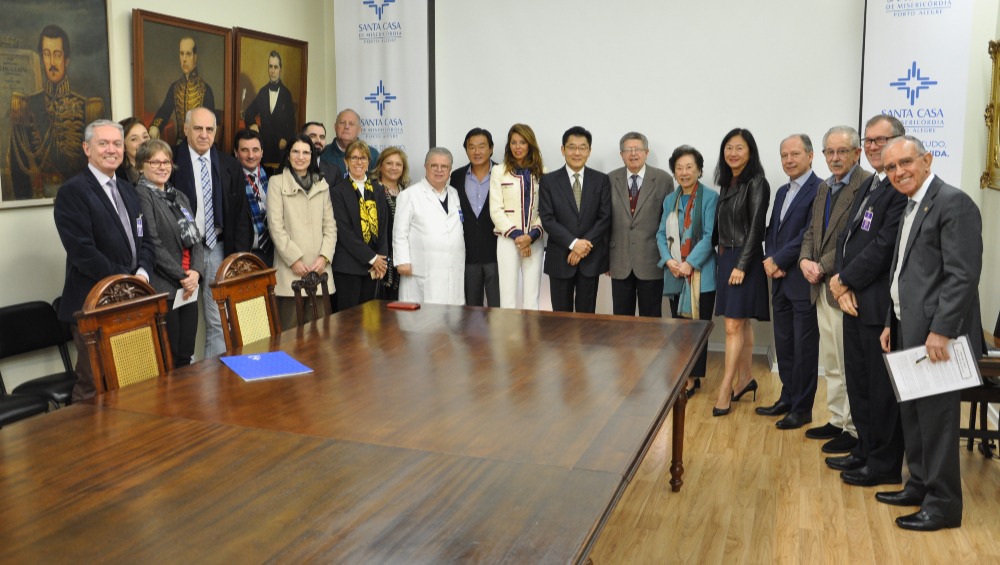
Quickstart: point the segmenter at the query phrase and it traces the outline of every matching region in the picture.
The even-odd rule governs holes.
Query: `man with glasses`
[[[566,166],[544,175],[539,185],[539,215],[544,229],[549,234],[545,252],[544,271],[550,278],[550,292],[553,311],[595,313],[596,301],[599,275],[609,270],[609,251],[608,234],[611,223],[611,192],[609,176],[585,166],[591,152],[592,134],[581,126],[575,126],[563,133],[561,150],[566,162]]]
[[[649,154],[648,139],[640,132],[628,132],[621,139],[619,145],[624,166],[609,173],[612,196],[612,216],[610,232],[610,269],[613,309],[615,315],[635,316],[637,307],[639,316],[662,317],[664,271],[658,264],[660,258],[656,238],[663,212],[663,201],[673,190],[673,179],[668,172],[645,163]]]
[[[813,203],[811,220],[803,238],[799,260],[800,269],[811,286],[811,299],[816,305],[820,339],[820,363],[823,367],[827,385],[827,403],[831,416],[829,423],[806,430],[806,437],[828,440],[821,449],[828,453],[841,453],[850,451],[857,443],[857,433],[853,424],[842,369],[844,356],[842,312],[838,302],[829,290],[829,281],[834,272],[837,239],[849,219],[848,211],[859,188],[872,174],[859,167],[860,149],[860,137],[855,129],[849,126],[834,126],[823,137],[823,153],[832,176],[820,184]]]
[[[843,324],[845,376],[848,399],[858,436],[858,443],[846,456],[826,458],[830,467],[841,471],[841,477],[846,483],[859,486],[870,486],[900,482],[903,453],[903,442],[898,406],[883,359],[879,340],[890,304],[889,275],[893,250],[906,198],[892,188],[883,170],[882,151],[887,142],[904,134],[903,124],[893,116],[877,115],[866,123],[864,145],[866,157],[876,172],[858,191],[848,213],[848,222],[837,243],[836,273],[830,280],[830,288],[844,313]]]

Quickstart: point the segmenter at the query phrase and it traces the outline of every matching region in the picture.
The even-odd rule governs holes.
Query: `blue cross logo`
[[[917,65],[915,60],[907,71],[905,76],[900,77],[895,81],[890,82],[888,85],[904,92],[909,100],[912,107],[915,103],[915,101],[919,96],[921,90],[927,90],[930,86],[937,85],[938,81],[932,80],[927,76],[923,75]]]
[[[375,9],[376,15],[380,22],[385,8],[391,4],[392,4],[397,0],[363,0],[363,5],[370,7]]]
[[[365,97],[365,100],[376,105],[380,116],[382,116],[386,105],[392,101],[396,100],[397,96],[388,93],[385,88],[381,79],[376,91]]]

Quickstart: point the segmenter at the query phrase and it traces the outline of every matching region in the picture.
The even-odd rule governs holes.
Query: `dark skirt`
[[[720,247],[717,259],[715,315],[735,319],[752,318],[762,321],[770,321],[769,294],[767,279],[763,266],[763,251],[757,251],[751,259],[742,284],[737,286],[730,286],[728,282],[731,272],[735,267],[742,250],[741,247]]]

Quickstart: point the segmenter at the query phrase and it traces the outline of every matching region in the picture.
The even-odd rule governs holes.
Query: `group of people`
[[[721,141],[714,177],[715,190],[703,183],[704,157],[696,148],[682,144],[669,156],[670,173],[647,164],[649,141],[641,132],[627,132],[618,143],[623,166],[606,174],[587,166],[593,140],[590,131],[575,125],[561,136],[562,165],[548,172],[533,129],[514,123],[496,162],[492,133],[480,127],[470,130],[462,143],[470,163],[457,169],[447,148],[431,148],[424,158],[424,178],[411,185],[407,154],[397,146],[377,150],[361,140],[358,113],[348,109],[337,115],[334,139],[327,145],[325,125],[309,121],[287,144],[278,170],[264,168],[262,136],[252,128],[236,132],[233,157],[216,149],[216,114],[200,106],[184,115],[184,138],[176,147],[154,138],[140,120],[94,121],[85,129],[83,147],[89,165],[60,188],[55,205],[55,223],[67,252],[66,280],[59,316],[69,323],[93,285],[108,274],[133,273],[178,298],[166,321],[177,366],[191,362],[198,319],[197,292],[203,293],[207,357],[225,353],[221,322],[209,288],[225,255],[249,250],[277,270],[276,292],[282,328],[295,325],[291,282],[313,271],[333,279],[335,309],[345,309],[375,298],[434,303],[538,309],[541,273],[549,274],[552,310],[594,313],[600,275],[609,275],[614,314],[661,317],[664,295],[672,317],[726,320],[725,362],[712,415],[729,415],[735,402],[758,389],[750,371],[754,334],[749,319],[772,320],[782,393],[772,405],[757,408],[758,415],[781,416],[776,427],[795,430],[811,422],[819,365],[824,369],[831,422],[806,431],[808,437],[828,439],[823,451],[848,454],[826,458],[847,484],[867,486],[900,483],[903,453],[908,457],[910,478],[902,491],[877,495],[883,503],[921,506],[920,512],[897,519],[901,527],[926,530],[960,525],[961,497],[957,457],[958,393],[896,403],[881,355],[885,350],[926,344],[931,362],[947,358],[947,339],[979,333],[978,283],[982,257],[981,218],[972,199],[931,174],[932,155],[891,116],[877,115],[867,123],[863,140],[851,126],[835,126],[824,135],[822,151],[832,175],[823,181],[812,171],[813,145],[807,134],[793,134],[780,143],[781,166],[790,181],[778,189],[768,222],[770,191],[754,135],[746,129],[734,128]],[[687,397],[694,394],[706,372],[706,352],[700,353],[687,384]],[[81,376],[74,399],[93,395],[93,381]],[[859,166],[862,149],[875,174]]]

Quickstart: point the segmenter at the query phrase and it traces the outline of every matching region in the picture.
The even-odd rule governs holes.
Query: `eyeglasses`
[[[855,149],[847,148],[840,148],[835,150],[831,149],[824,149],[822,153],[828,157],[838,156],[839,157],[845,157],[855,151]]]
[[[369,161],[369,158],[364,156],[352,156],[348,157],[349,162],[350,161],[356,163]]]
[[[565,146],[565,150],[570,153],[581,152],[585,152],[590,149],[589,145],[569,145]]]
[[[152,168],[166,168],[172,165],[171,161],[167,160],[150,160],[145,163]]]
[[[643,153],[648,150],[644,148],[630,147],[631,148],[625,148],[621,150],[621,154],[634,154]]]
[[[897,134],[892,136],[880,136],[872,138],[862,138],[862,145],[873,145],[879,147],[883,146],[890,140],[899,137]]]

